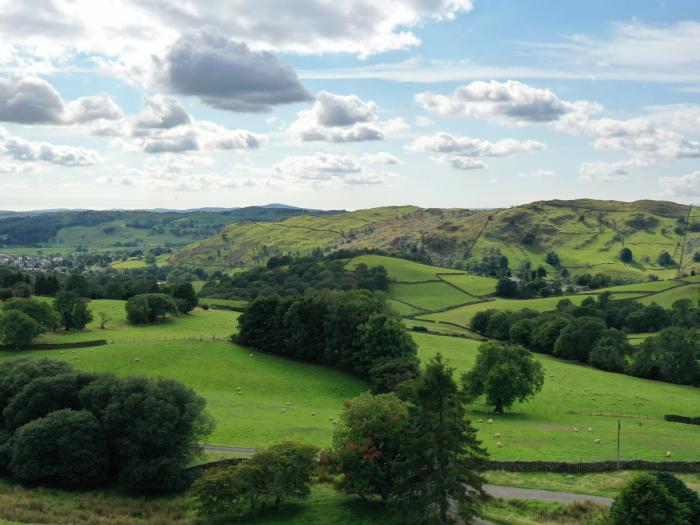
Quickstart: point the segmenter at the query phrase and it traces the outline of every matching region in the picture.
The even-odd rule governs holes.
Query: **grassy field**
[[[596,461],[616,458],[616,442],[617,418],[598,414],[616,414],[642,417],[622,417],[622,438],[621,457],[627,459],[640,458],[662,461],[666,451],[671,450],[674,459],[697,461],[700,456],[700,427],[665,422],[660,419],[666,413],[695,414],[700,403],[700,389],[638,379],[628,376],[604,372],[585,366],[558,360],[549,356],[536,354],[536,358],[544,365],[546,375],[543,391],[532,400],[521,405],[515,405],[512,414],[496,417],[482,411],[472,410],[471,417],[480,432],[480,437],[495,459],[541,459],[569,461]],[[422,361],[440,351],[458,371],[468,370],[474,365],[478,341],[418,334],[413,337],[418,342]],[[599,445],[593,444],[594,439],[602,439]],[[487,424],[487,419],[495,419],[492,424]],[[494,433],[500,433],[501,437],[495,438]],[[500,440],[502,448],[495,447]]]
[[[700,284],[691,284],[689,285],[675,287],[662,292],[644,297],[640,299],[640,303],[647,304],[656,303],[666,308],[670,308],[673,302],[679,299],[691,299],[695,305],[699,299],[700,301]]]
[[[441,279],[474,296],[479,296],[488,295],[494,293],[497,281],[495,278],[469,274],[463,274],[461,275],[445,275],[441,276]]]
[[[208,407],[219,425],[210,440],[213,445],[261,446],[286,437],[304,439],[321,446],[330,444],[334,418],[342,408],[342,401],[355,396],[367,388],[366,383],[338,371],[250,351],[242,347],[224,342],[176,340],[178,336],[195,337],[211,332],[227,335],[234,331],[237,312],[203,310],[150,327],[132,327],[125,324],[122,301],[95,301],[92,306],[114,311],[113,329],[104,331],[93,327],[90,332],[44,337],[51,341],[92,339],[111,331],[115,340],[130,341],[94,348],[1,354],[0,359],[18,355],[64,359],[83,369],[97,371],[111,371],[120,375],[141,374],[179,379],[196,390],[208,400]],[[663,414],[695,415],[700,398],[698,389],[642,380],[622,375],[612,374],[537,354],[546,369],[545,389],[532,401],[515,407],[512,415],[498,417],[493,424],[484,423],[491,416],[482,412],[484,407],[475,406],[470,416],[481,431],[480,436],[495,459],[534,459],[544,457],[554,460],[598,460],[614,458],[616,418],[594,414],[630,414],[644,418],[623,418],[623,458],[662,459],[666,450],[671,450],[675,459],[700,459],[700,428],[661,421]],[[470,369],[475,360],[478,341],[413,333],[423,360],[441,351],[459,371]],[[592,445],[595,438],[602,439],[601,445]],[[498,440],[492,437],[497,431],[503,435]],[[242,395],[235,394],[237,386],[242,388]],[[496,447],[497,440],[503,443],[503,448]]]
[[[463,292],[443,282],[427,282],[425,283],[390,283],[388,291],[389,298],[396,299],[400,301],[424,310],[435,310],[476,301],[480,300]]]
[[[399,258],[376,255],[362,255],[352,259],[347,263],[346,268],[352,271],[360,264],[365,264],[369,267],[381,265],[385,267],[390,279],[400,282],[408,283],[412,283],[433,280],[437,280],[439,274],[464,273],[457,270],[423,264]]]

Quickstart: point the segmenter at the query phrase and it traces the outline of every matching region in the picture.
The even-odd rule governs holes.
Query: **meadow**
[[[129,341],[93,348],[2,353],[0,360],[17,355],[68,360],[79,368],[92,371],[110,371],[120,375],[162,376],[181,380],[207,399],[209,411],[218,423],[208,444],[257,447],[285,438],[303,439],[323,447],[330,444],[335,419],[342,408],[342,401],[354,397],[369,387],[365,382],[339,371],[256,352],[231,343],[207,340],[206,335],[212,332],[227,336],[235,330],[236,312],[197,309],[190,315],[177,317],[155,326],[135,327],[126,325],[122,301],[93,301],[92,309],[110,309],[114,316],[112,329],[103,331],[93,324],[86,333],[52,334],[43,338],[47,341],[94,339],[108,331],[115,340]],[[494,417],[480,403],[471,408],[470,417],[480,431],[480,437],[494,459],[539,459],[588,461],[614,458],[617,419],[609,414],[623,415],[623,458],[663,459],[665,452],[670,449],[674,459],[691,460],[700,456],[700,427],[663,422],[663,414],[695,415],[700,397],[697,389],[612,374],[544,355],[535,355],[545,366],[546,376],[544,390],[532,400],[515,406],[510,414]],[[468,339],[413,333],[423,362],[440,351],[459,372],[470,369],[475,360],[479,342]],[[203,340],[188,341],[177,338],[199,338]],[[602,439],[599,445],[593,445],[593,439]]]

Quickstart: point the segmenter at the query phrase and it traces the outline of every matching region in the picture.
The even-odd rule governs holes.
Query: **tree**
[[[659,255],[657,259],[657,262],[660,266],[667,267],[675,266],[675,262],[670,254],[666,251],[662,251]]]
[[[696,492],[692,490],[680,479],[669,472],[654,472],[655,479],[668,490],[669,494],[687,507],[689,511],[689,521],[691,525],[700,525],[700,497]]]
[[[28,481],[41,481],[57,483],[68,486],[92,486],[105,483],[108,479],[109,458],[104,434],[97,418],[88,412],[66,409],[52,412],[45,417],[34,420],[19,428],[13,440],[12,455],[10,470],[17,478]]]
[[[619,258],[621,262],[625,263],[629,263],[633,261],[633,254],[630,248],[625,247],[620,250],[619,254]]]
[[[396,391],[403,385],[417,378],[419,374],[419,361],[415,355],[408,355],[406,356],[375,361],[369,371],[369,377],[373,394],[382,394]]]
[[[497,413],[503,413],[504,409],[510,407],[516,400],[523,401],[534,395],[541,390],[544,382],[544,372],[541,363],[535,360],[530,352],[521,346],[494,342],[482,344],[479,348],[476,363],[472,370],[463,374],[462,379],[464,390],[469,399],[475,399],[483,395]]]
[[[392,393],[373,396],[365,393],[345,403],[344,410],[340,417],[340,422],[334,433],[331,455],[337,470],[343,474],[339,487],[346,493],[358,494],[362,497],[378,495],[385,503],[394,492],[397,479],[397,465],[405,459],[408,424],[408,404]]]
[[[105,329],[106,326],[108,322],[112,320],[112,316],[109,313],[105,312],[98,312],[98,314],[100,318],[100,329]]]
[[[352,371],[361,376],[367,376],[374,363],[380,360],[385,361],[389,359],[398,358],[406,356],[415,356],[417,352],[417,346],[405,327],[399,315],[391,310],[380,313],[376,313],[370,316],[367,321],[358,327],[356,336],[359,341],[359,350],[354,355]]]
[[[655,478],[653,474],[644,473],[637,476],[624,487],[614,502],[611,509],[611,521],[613,525],[690,525],[688,518],[689,513],[688,509],[669,493],[668,489]]]
[[[198,304],[198,298],[191,282],[186,282],[175,285],[172,291],[172,296],[174,299],[179,312],[185,314],[193,310]]]
[[[575,319],[562,329],[554,345],[553,352],[554,355],[563,359],[576,360],[584,363],[588,362],[590,353],[602,333],[607,327],[604,321],[595,317],[584,316]]]
[[[316,466],[316,449],[312,446],[288,441],[273,445],[257,453],[251,460],[242,462],[232,467],[214,470],[203,475],[193,486],[195,504],[198,514],[205,516],[233,517],[243,519],[263,510],[268,506],[276,507],[282,502],[292,499],[305,499],[310,493],[311,476]]]
[[[56,311],[47,303],[33,299],[24,299],[17,298],[8,300],[4,304],[2,309],[6,312],[12,310],[21,311],[36,321],[40,326],[42,331],[46,331],[55,330],[60,324],[60,320]]]
[[[547,253],[545,261],[548,264],[555,267],[559,267],[560,265],[560,261],[559,257],[557,253],[553,251],[551,251]]]
[[[14,284],[11,289],[14,297],[21,298],[27,298],[31,297],[32,291],[32,287],[28,283],[24,282],[19,282]]]
[[[88,300],[83,298],[72,292],[60,292],[56,297],[53,303],[54,309],[58,312],[62,324],[66,331],[73,329],[82,330],[93,318],[92,314],[88,307]]]
[[[41,327],[36,321],[24,313],[16,310],[11,310],[0,315],[0,343],[13,347],[17,347],[30,344],[34,338],[41,333]]]
[[[642,344],[630,369],[630,373],[635,376],[661,380],[679,384],[694,385],[700,385],[700,365],[697,360],[700,353],[700,340],[694,330],[677,327],[670,327],[661,331],[658,335],[647,338]]]
[[[179,312],[173,299],[168,295],[160,293],[150,293],[133,296],[129,299],[125,306],[128,321],[132,324],[142,324],[153,323],[159,320],[164,320],[168,313],[175,315]]]
[[[594,346],[589,355],[589,363],[593,367],[612,372],[623,372],[626,364],[626,356],[632,354],[632,348],[627,339],[627,336],[619,330],[610,328],[603,331]]]
[[[510,278],[504,277],[497,281],[496,287],[495,294],[500,297],[517,297],[518,293],[518,286],[516,282]]]
[[[88,281],[85,276],[78,274],[71,274],[67,279],[64,286],[64,290],[67,292],[72,292],[79,296],[79,297],[88,298],[90,297],[90,286]]]
[[[395,503],[403,515],[416,523],[449,523],[450,508],[454,508],[459,517],[467,522],[473,515],[476,507],[484,496],[482,485],[483,480],[477,471],[486,453],[477,439],[475,430],[465,418],[465,406],[463,396],[453,378],[454,369],[447,366],[441,355],[437,354],[428,363],[415,385],[413,402],[409,409],[410,422],[406,459],[398,468],[399,481],[396,492]]]

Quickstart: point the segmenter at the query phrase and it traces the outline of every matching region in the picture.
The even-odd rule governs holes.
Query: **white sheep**
[[[311,413],[312,416],[315,416],[316,414],[315,410],[314,412]]]
[[[579,432],[579,431],[578,427],[574,427],[573,430],[575,432]]]
[[[495,438],[499,438],[501,437],[501,433],[497,432],[494,435]]]
[[[501,442],[497,442],[497,447],[501,448],[503,446]]]
[[[597,439],[594,439],[593,443],[596,445],[600,444],[601,440],[599,438],[595,438]]]
[[[489,424],[491,424],[495,421],[492,419],[488,419],[487,422]]]
[[[588,427],[588,432],[592,432],[592,427]]]
[[[665,456],[666,457],[668,458],[672,456],[672,455],[671,451],[666,451]]]

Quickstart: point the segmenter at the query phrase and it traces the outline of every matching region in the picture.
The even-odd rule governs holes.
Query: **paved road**
[[[543,490],[539,489],[530,489],[490,485],[484,485],[485,491],[490,495],[497,498],[508,499],[547,501],[566,503],[572,503],[588,501],[601,505],[610,506],[613,502],[612,498],[603,497],[556,491]]]

